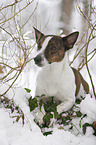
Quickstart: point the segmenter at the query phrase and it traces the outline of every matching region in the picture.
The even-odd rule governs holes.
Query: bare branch
[[[15,0],[15,2],[13,3],[0,8],[0,11],[2,11],[2,10],[7,8],[10,7],[11,7],[18,3],[22,1],[23,0],[17,1],[19,0]]]
[[[0,23],[1,24],[2,24],[10,20],[20,13],[22,11],[28,7],[34,0],[33,0],[28,3],[27,4],[27,5],[14,14],[14,15],[7,19],[1,22]]]
[[[88,50],[89,41],[88,41],[85,51],[86,66],[87,70],[91,83],[93,91],[93,93],[96,99],[96,96],[95,89],[92,78],[88,65],[87,60],[88,62],[87,58],[87,54]],[[89,40],[91,37],[94,29],[92,29],[90,35],[89,36]]]

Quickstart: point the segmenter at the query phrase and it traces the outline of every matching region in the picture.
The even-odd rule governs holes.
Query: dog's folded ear
[[[74,45],[78,37],[79,33],[77,30],[76,32],[74,32],[62,38],[65,49],[65,51],[69,50],[69,49],[73,48]]]
[[[36,41],[38,45],[38,49],[39,51],[45,38],[45,35],[38,30],[34,27],[33,27],[35,31],[35,32]]]

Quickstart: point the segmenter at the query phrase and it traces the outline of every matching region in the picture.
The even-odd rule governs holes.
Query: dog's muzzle
[[[37,66],[42,67],[42,63],[40,62],[42,62],[42,58],[41,55],[37,55],[34,59],[36,65],[39,65]]]

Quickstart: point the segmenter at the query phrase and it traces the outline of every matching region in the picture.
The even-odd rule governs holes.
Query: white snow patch
[[[87,114],[87,120],[90,122],[88,123],[92,123],[95,119],[96,121],[96,100],[95,99],[90,97],[90,95],[86,95],[86,98],[82,101],[80,105],[81,109],[81,111],[83,114]]]

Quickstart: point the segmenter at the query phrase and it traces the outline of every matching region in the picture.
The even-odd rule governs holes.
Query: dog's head
[[[53,35],[45,35],[35,28],[33,29],[35,29],[35,33],[36,41],[38,46],[38,50],[40,53],[34,58],[35,64],[41,67],[47,64],[50,64],[54,62],[59,62],[63,60],[64,56],[66,51],[72,48],[73,48],[73,46],[75,43],[78,37],[79,32],[77,31],[70,34],[64,37],[57,36]]]

